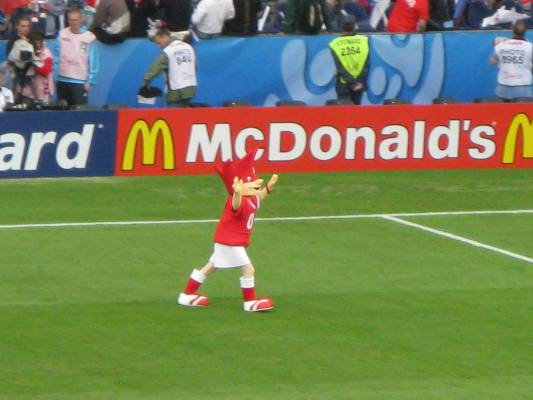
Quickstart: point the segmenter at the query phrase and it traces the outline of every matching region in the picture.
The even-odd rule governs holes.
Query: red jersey
[[[397,0],[390,17],[387,29],[389,32],[408,33],[412,33],[417,31],[417,25],[419,20],[429,20],[429,11],[428,0]]]
[[[232,246],[242,246],[246,247],[249,245],[251,233],[253,226],[256,212],[259,208],[260,204],[259,196],[242,197],[240,208],[234,211],[232,207],[232,196],[228,196],[223,212],[215,233],[214,241],[217,243]]]

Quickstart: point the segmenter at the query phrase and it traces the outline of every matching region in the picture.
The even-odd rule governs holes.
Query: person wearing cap
[[[167,105],[173,107],[188,107],[192,98],[196,93],[197,82],[196,73],[196,58],[194,50],[191,46],[183,41],[173,38],[167,29],[161,29],[154,35],[154,40],[162,50],[160,56],[153,62],[144,76],[144,80],[145,86],[149,86],[151,81],[157,76],[162,73],[166,74],[168,88],[167,95]]]
[[[355,18],[348,14],[342,18],[342,35],[329,42],[329,47],[333,56],[337,72],[336,75],[336,89],[339,100],[352,103],[358,105],[361,103],[361,99],[366,87],[366,82],[369,66],[369,58],[370,50],[368,37],[361,35],[355,33]]]
[[[497,86],[495,92],[496,96],[504,100],[509,101],[515,98],[524,97],[533,97],[532,87],[533,79],[532,71],[533,63],[533,46],[525,37],[527,29],[527,24],[526,20],[518,20],[512,25],[513,38],[508,40],[498,40],[494,48],[494,52],[489,62],[498,65],[499,70],[497,78]]]

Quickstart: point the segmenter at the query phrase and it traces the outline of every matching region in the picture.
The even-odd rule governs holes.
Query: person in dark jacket
[[[449,9],[449,4],[448,0],[429,0],[429,11],[430,17],[428,21],[426,31],[438,31],[444,29],[444,23],[451,20]]]
[[[286,16],[283,31],[288,34],[317,34],[322,30],[322,26],[325,25],[327,31],[332,32],[332,26],[327,8],[326,1],[324,0],[288,0]]]
[[[159,6],[163,11],[163,20],[165,24],[165,28],[172,32],[186,31],[189,29],[191,17],[191,0],[160,0]]]
[[[261,11],[261,0],[233,0],[235,11],[235,17],[225,23],[223,34],[230,35],[249,36],[257,34],[258,24],[258,18]]]
[[[128,37],[137,38],[142,38],[147,37],[147,32],[149,27],[148,18],[153,19],[157,11],[157,7],[154,0],[126,0],[127,6],[130,13],[131,22],[130,27],[130,32],[128,33]]]

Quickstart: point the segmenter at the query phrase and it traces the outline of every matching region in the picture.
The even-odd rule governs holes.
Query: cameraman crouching
[[[31,22],[28,17],[22,16],[17,22],[17,31],[18,37],[14,42],[8,56],[8,60],[13,67],[15,76],[13,83],[13,91],[15,94],[15,103],[18,104],[26,101],[22,93],[25,87],[29,87],[33,90],[31,79],[35,74],[33,67],[42,67],[43,63],[36,55],[33,45],[29,40],[29,35],[31,27]]]

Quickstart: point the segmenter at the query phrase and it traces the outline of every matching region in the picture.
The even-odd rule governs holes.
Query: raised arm
[[[242,180],[237,177],[235,177],[233,183],[233,188],[232,207],[234,211],[235,211],[239,209],[241,204],[242,198],[241,191],[242,193],[243,184],[243,180]]]
[[[260,193],[260,197],[261,201],[265,199],[271,191],[276,184],[278,179],[278,175],[277,174],[273,174],[269,181],[261,191]]]

